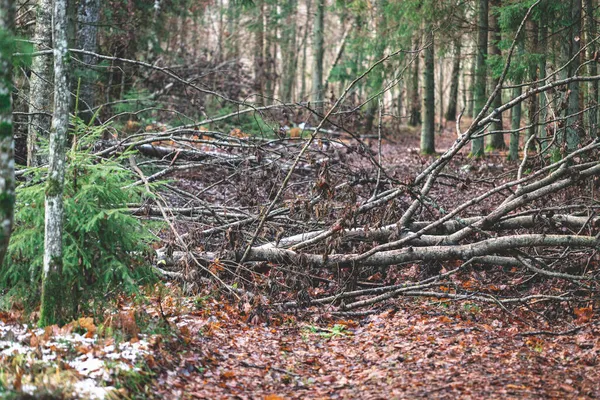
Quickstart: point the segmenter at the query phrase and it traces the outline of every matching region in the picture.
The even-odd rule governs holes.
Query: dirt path
[[[557,336],[542,335],[521,336],[532,329],[497,310],[482,311],[474,304],[453,304],[406,300],[398,303],[396,307],[358,321],[337,321],[321,318],[313,323],[301,322],[292,316],[274,317],[268,327],[263,321],[256,325],[243,321],[243,316],[231,314],[231,309],[211,313],[211,317],[191,316],[179,322],[189,336],[189,347],[182,352],[176,369],[161,374],[157,381],[163,399],[336,399],[473,398],[597,398],[600,394],[600,326],[589,323],[575,333]]]

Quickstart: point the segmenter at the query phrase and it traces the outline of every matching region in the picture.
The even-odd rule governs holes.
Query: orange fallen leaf
[[[225,380],[234,378],[235,376],[235,372],[231,371],[226,371],[222,373],[221,372],[220,378]]]
[[[264,400],[283,400],[284,398],[274,394],[269,394],[264,397]]]

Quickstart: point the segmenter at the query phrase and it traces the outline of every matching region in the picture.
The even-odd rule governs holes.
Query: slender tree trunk
[[[513,161],[519,160],[519,147],[520,129],[522,114],[522,104],[518,102],[511,110],[511,131],[509,145],[509,151],[506,160]],[[516,52],[518,57],[522,57],[524,52],[523,39],[519,38],[517,44]],[[522,94],[522,87],[514,87],[511,94],[512,98],[516,98]],[[521,81],[514,81],[512,82],[515,86],[521,84]]]
[[[12,29],[14,25],[14,0],[0,0],[0,42],[6,44],[0,47],[0,197],[3,201],[0,201],[0,266],[4,259],[11,234],[15,199],[14,152],[14,147],[12,122],[12,94],[13,90],[12,79],[12,46],[8,45],[13,43],[14,39]]]
[[[274,96],[277,79],[277,70],[276,66],[277,50],[277,8],[277,4],[266,4],[265,39],[265,95],[268,100],[268,103],[271,103]]]
[[[227,30],[225,42],[224,46],[226,47],[227,51],[227,58],[230,59],[238,60],[239,56],[239,51],[238,38],[237,31],[239,23],[239,5],[234,1],[229,0],[227,7],[227,21]]]
[[[507,159],[511,161],[515,161],[519,159],[519,130],[521,122],[521,103],[517,103],[511,110],[511,131],[510,138],[509,151]],[[516,98],[522,94],[522,87],[517,87],[512,89],[512,98]]]
[[[548,146],[546,127],[547,111],[547,101],[545,92],[539,95],[539,101],[540,115],[539,119],[541,123],[539,127],[539,138],[542,142],[542,150],[546,150]],[[540,10],[539,39],[539,44],[541,49],[547,49],[548,45],[547,30],[548,32],[547,21],[547,0],[542,0],[540,4]],[[544,80],[546,77],[546,52],[544,51],[540,57],[538,71],[539,69],[539,77],[542,85],[545,84]]]
[[[477,53],[474,92],[474,107],[473,118],[484,108],[486,98],[486,88],[487,70],[486,61],[488,42],[488,0],[479,0],[478,17]],[[473,139],[471,143],[471,157],[482,157],[484,154],[484,142],[483,137]]]
[[[311,12],[312,0],[307,0],[306,7],[307,12],[306,21],[304,25],[304,31],[302,45],[302,53],[301,78],[301,85],[299,98],[304,101],[306,94],[306,77],[307,73],[306,69],[307,59],[308,35],[309,30],[309,26],[311,19]]]
[[[409,126],[418,126],[421,122],[421,108],[419,92],[420,68],[420,57],[418,54],[413,61],[414,66],[413,70],[411,86],[411,100],[409,122]],[[413,48],[418,49],[420,44],[418,40]]]
[[[527,142],[531,136],[535,135],[539,119],[538,108],[538,96],[532,96],[527,103],[528,107],[528,122],[529,128],[527,129],[526,140]],[[529,32],[531,32],[530,49],[530,53],[541,53],[538,42],[538,27],[536,22],[531,19],[528,23]],[[536,61],[530,63],[529,68],[529,81],[534,82],[538,81],[537,63]],[[532,150],[535,151],[535,142],[531,141],[529,147],[524,149],[524,151],[528,151]],[[536,83],[530,87],[533,89],[538,85]]]
[[[563,63],[568,63],[567,67],[562,72],[562,77],[569,77],[575,74],[579,66],[579,57],[574,57],[580,51],[581,25],[581,0],[569,0],[570,9],[568,29],[564,30],[561,50]],[[568,91],[566,91],[562,101],[567,103],[563,115],[566,119],[564,128],[559,132],[559,146],[565,145],[568,152],[573,151],[579,143],[579,130],[582,129],[580,116],[576,115],[580,109],[579,104],[579,82],[573,82],[568,85]]]
[[[475,88],[477,57],[477,47],[475,44],[474,49],[473,57],[472,55],[471,60],[469,71],[469,86],[467,91],[466,89],[466,94],[468,94],[468,98],[466,106],[467,108],[466,115],[473,117],[474,111],[474,106]]]
[[[435,153],[435,91],[434,64],[434,38],[431,25],[426,26],[425,40],[426,44],[425,53],[424,78],[424,86],[423,113],[424,118],[421,132],[420,149],[422,154],[431,154]]]
[[[287,102],[292,101],[294,84],[296,77],[297,61],[298,61],[296,36],[297,0],[287,0],[283,8],[283,15],[284,25],[281,31],[282,39],[281,49],[282,55],[282,68],[283,74],[280,95],[282,101]]]
[[[490,22],[490,55],[500,57],[501,55],[501,50],[499,46],[499,43],[501,39],[500,28],[497,17],[495,13],[491,13],[489,18]],[[488,147],[492,150],[505,149],[506,146],[503,133],[495,133],[488,136]],[[497,117],[498,119],[491,124],[491,130],[499,132],[503,130],[502,116],[501,114]],[[502,104],[502,99],[501,90],[493,100],[492,107],[495,109],[499,108]],[[490,81],[490,94],[499,82],[499,77],[493,77]],[[494,0],[491,6],[499,6],[500,4],[499,0]]]
[[[77,19],[76,48],[86,50],[92,52],[97,52],[97,37],[100,6],[100,0],[80,0],[78,8]],[[94,68],[97,63],[96,57],[89,55],[82,55],[81,59],[85,65],[84,68],[79,70],[77,76],[81,81],[78,94],[78,103],[79,115],[85,123],[89,123],[93,115],[93,109],[95,105],[95,87],[94,83],[96,75]]]
[[[374,56],[375,60],[383,58],[386,45],[385,32],[386,28],[385,13],[386,0],[378,0],[378,17],[376,23],[376,40]],[[377,113],[379,102],[379,95],[370,101],[368,105],[364,128],[365,132],[370,132],[373,126],[373,122]],[[372,95],[375,95],[381,91],[384,78],[383,66],[381,65],[370,73]]]
[[[45,235],[43,269],[42,292],[39,325],[44,326],[65,322],[64,303],[66,291],[62,278],[63,256],[62,244],[64,211],[63,206],[63,197],[65,166],[65,149],[66,135],[69,123],[69,104],[70,96],[67,75],[68,55],[67,48],[67,0],[54,0],[53,24],[54,28],[54,113],[51,126],[50,139],[50,154],[46,187],[45,210]]]
[[[257,98],[256,101],[257,105],[264,104],[265,69],[266,71],[265,59],[264,26],[265,9],[264,0],[257,0],[257,8],[258,12],[257,19],[257,23],[255,28],[254,59],[254,87]]]
[[[461,39],[459,36],[454,42],[454,50],[452,70],[451,77],[451,82],[449,98],[447,109],[445,117],[447,121],[455,121],[456,119],[458,98],[459,79],[460,75],[461,53]]]
[[[27,145],[27,166],[38,166],[42,161],[38,153],[38,137],[48,137],[50,129],[52,107],[52,74],[53,70],[51,57],[40,56],[32,59],[30,84],[29,103],[29,111],[30,115],[29,119]],[[52,0],[38,0],[36,11],[36,23],[34,37],[34,52],[43,51],[52,49]]]
[[[598,136],[599,132],[598,127],[599,115],[598,104],[599,84],[596,80],[589,83],[589,88],[587,106],[590,110],[587,112],[588,122],[589,135],[594,138]],[[595,58],[597,46],[595,42],[592,41],[596,39],[597,33],[596,21],[594,18],[594,2],[591,0],[584,0],[585,11],[586,15],[585,21],[586,27],[587,61]],[[597,75],[598,71],[597,62],[592,62],[588,64],[588,75],[593,76]]]
[[[323,105],[322,101],[324,96],[323,89],[323,73],[324,51],[324,26],[325,0],[316,0],[316,6],[313,30],[313,57],[312,80],[312,97],[314,101],[318,101],[314,107],[319,114],[323,114]]]
[[[440,58],[438,61],[439,70],[438,73],[438,93],[439,115],[439,124],[438,131],[440,135],[442,133],[445,126],[444,123],[444,72],[445,74],[444,67],[444,59]]]

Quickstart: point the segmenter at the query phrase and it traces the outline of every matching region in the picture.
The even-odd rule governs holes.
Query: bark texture
[[[451,121],[455,121],[457,112],[458,96],[459,83],[461,60],[461,50],[462,48],[460,38],[454,41],[454,51],[452,69],[450,91],[448,104],[447,109],[445,116],[446,120]]]
[[[0,7],[0,265],[1,265],[7,250],[12,228],[15,195],[14,188],[15,177],[14,172],[14,147],[12,123],[12,54],[14,39],[11,28],[14,20],[14,2],[10,0],[0,0]]]
[[[50,135],[50,152],[45,202],[45,231],[42,294],[40,314],[40,325],[45,326],[64,322],[64,308],[65,292],[68,288],[63,287],[62,279],[63,253],[62,244],[64,211],[63,204],[63,197],[65,166],[65,145],[69,119],[70,92],[67,76],[68,61],[67,32],[67,0],[55,0],[53,17],[54,23],[54,102],[55,106]]]
[[[100,0],[80,0],[78,8],[77,19],[76,48],[95,53],[97,50],[97,38],[100,7]],[[97,58],[89,54],[83,54],[80,59],[84,64],[83,68],[79,69],[77,76],[80,80],[78,96],[78,105],[79,115],[87,124],[92,119],[95,102],[95,72],[93,68],[97,63]]]
[[[48,138],[50,129],[52,108],[52,82],[53,62],[51,57],[42,56],[33,58],[31,68],[29,103],[29,113],[27,166],[35,166],[41,164],[42,161],[38,154],[38,137]],[[52,49],[52,0],[38,0],[36,11],[36,20],[35,31],[33,40],[34,44],[34,51],[44,51]]]
[[[316,6],[313,30],[313,57],[312,80],[312,99],[320,103],[316,103],[315,108],[321,115],[323,111],[323,105],[322,101],[324,96],[323,89],[323,77],[324,47],[324,26],[325,4],[325,0],[316,0]]]
[[[477,57],[476,62],[474,82],[474,100],[473,119],[483,109],[486,99],[486,89],[487,67],[486,63],[488,42],[488,0],[479,0],[478,13]],[[483,136],[479,138],[474,138],[471,143],[471,157],[482,157],[484,154],[484,143]]]
[[[426,28],[426,46],[425,53],[424,78],[423,121],[420,140],[420,151],[424,154],[431,154],[435,153],[435,89],[434,66],[434,38],[431,25]]]

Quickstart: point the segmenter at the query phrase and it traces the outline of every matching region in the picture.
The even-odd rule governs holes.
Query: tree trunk
[[[486,61],[488,42],[488,0],[479,0],[478,17],[477,52],[474,91],[474,104],[473,117],[480,113],[484,106],[486,101],[486,88],[487,70]],[[471,143],[471,151],[470,155],[473,157],[482,157],[484,154],[484,143],[483,136],[479,138],[474,138]]]
[[[76,48],[92,52],[97,52],[97,37],[100,6],[100,0],[80,0],[78,8],[77,19]],[[77,76],[80,80],[78,95],[78,104],[79,116],[85,123],[89,123],[93,115],[93,109],[95,105],[95,87],[94,83],[96,76],[94,68],[97,63],[96,57],[89,55],[82,55],[81,59],[84,64],[84,69],[79,69]]]
[[[439,118],[438,133],[441,134],[445,126],[444,121],[444,73],[445,75],[444,66],[444,60],[443,56],[438,61],[438,90]]]
[[[12,45],[0,46],[0,195],[2,200],[0,204],[0,265],[2,265],[11,234],[15,199],[14,152],[14,147],[12,123],[12,94],[13,90],[12,79]],[[14,39],[12,31],[14,24],[14,0],[0,0],[0,41],[5,44],[12,43]]]
[[[419,69],[420,59],[420,55],[417,55],[414,59],[413,63],[414,65],[411,86],[411,94],[410,99],[411,103],[410,107],[409,126],[418,126],[421,122],[421,109],[419,93],[419,82],[420,74]],[[413,49],[418,49],[421,42],[417,41]]]
[[[277,53],[277,27],[278,13],[276,4],[269,4],[266,6],[265,37],[265,74],[264,78],[265,84],[265,95],[269,104],[273,102],[277,80],[277,69],[276,65]]]
[[[283,73],[280,94],[281,100],[285,102],[292,101],[294,84],[296,78],[297,60],[298,62],[296,37],[297,35],[296,29],[297,9],[297,0],[288,0],[283,7],[283,17],[284,25],[281,30],[282,40],[281,48],[282,58],[282,69]]]
[[[519,160],[519,147],[520,129],[522,114],[522,104],[518,102],[511,110],[511,131],[509,143],[509,151],[506,160],[513,161]],[[517,42],[516,53],[517,57],[522,57],[524,52],[524,46],[522,37],[520,37]],[[519,86],[512,89],[511,97],[514,99],[522,94],[522,87]],[[521,80],[515,80],[511,83],[515,86],[521,84]]]
[[[570,13],[567,18],[568,22],[568,28],[564,30],[563,38],[561,47],[563,64],[568,62],[567,68],[563,70],[562,77],[569,77],[575,74],[580,64],[579,57],[574,56],[580,52],[581,16],[581,0],[570,0]],[[566,91],[562,101],[566,103],[563,115],[565,119],[565,127],[559,132],[559,146],[565,145],[567,152],[574,151],[579,143],[579,132],[582,128],[580,115],[576,115],[579,111],[579,82],[573,82],[568,85],[568,91]]]
[[[322,101],[324,96],[323,89],[323,72],[324,50],[324,26],[325,0],[316,0],[316,6],[313,30],[313,57],[312,80],[312,99],[317,102],[314,106],[315,110],[321,115],[323,112],[323,105]]]
[[[42,161],[38,153],[38,137],[48,137],[50,129],[52,107],[52,57],[41,56],[32,58],[30,85],[29,102],[29,112],[30,114],[28,128],[27,149],[27,166],[33,166],[41,165]],[[34,37],[33,39],[35,52],[52,49],[52,0],[39,0],[36,10],[36,23]]]
[[[539,119],[538,110],[538,96],[532,96],[528,102],[528,122],[529,128],[527,129],[526,142],[530,139],[531,136],[535,135]],[[540,53],[538,41],[538,27],[536,22],[531,19],[528,23],[529,32],[531,32],[530,48],[530,52],[535,54]],[[529,80],[532,82],[536,82],[538,78],[537,64],[535,61],[529,63]],[[524,148],[524,151],[535,151],[535,142],[531,141],[528,148]],[[536,83],[530,87],[533,89],[538,85]]]
[[[379,7],[378,17],[376,23],[376,39],[374,57],[375,61],[383,58],[386,45],[385,32],[386,28],[385,13],[385,0],[378,0],[378,9]],[[371,83],[371,95],[375,95],[381,91],[384,78],[384,73],[383,66],[379,65],[370,73]],[[367,108],[367,113],[365,121],[364,130],[366,133],[370,132],[373,126],[373,122],[377,113],[379,102],[379,95],[370,101]]]
[[[266,69],[265,61],[264,26],[264,13],[265,9],[264,0],[258,0],[257,3],[257,23],[255,28],[254,59],[254,88],[256,95],[256,104],[260,105],[264,104],[265,69]]]
[[[454,47],[453,63],[452,67],[450,91],[447,109],[445,117],[447,121],[455,121],[457,112],[458,95],[460,71],[461,57],[461,39],[460,37],[455,40],[453,45]]]
[[[469,88],[465,91],[465,95],[469,94],[468,95],[468,99],[466,105],[467,110],[466,115],[473,117],[474,111],[474,102],[475,82],[475,78],[477,59],[477,47],[475,43],[473,56],[471,57],[471,61],[469,71]]]
[[[538,71],[539,69],[539,78],[544,85],[546,76],[546,50],[548,47],[547,30],[548,32],[547,19],[547,10],[546,8],[547,4],[546,0],[542,0],[540,4],[540,9],[539,38],[539,47],[545,51],[540,56]],[[547,101],[545,93],[541,93],[539,96],[539,102],[540,114],[539,119],[541,123],[539,127],[539,138],[542,143],[542,150],[546,150],[548,146],[546,126],[547,112]]]
[[[51,126],[50,139],[50,151],[45,203],[45,234],[43,268],[42,292],[39,325],[45,326],[64,322],[65,317],[64,308],[65,295],[69,289],[64,287],[64,283],[62,279],[63,253],[62,244],[64,211],[63,206],[63,197],[65,166],[65,149],[66,135],[69,123],[69,104],[70,96],[67,75],[68,56],[67,47],[67,0],[54,0],[53,24],[54,28],[54,113]]]
[[[427,24],[425,36],[426,46],[425,51],[424,80],[423,116],[424,116],[421,133],[420,146],[420,150],[422,154],[431,154],[435,153],[435,101],[435,89],[434,66],[434,38],[431,25]]]
[[[593,138],[597,137],[599,132],[598,127],[599,114],[598,105],[598,101],[599,85],[598,81],[595,80],[589,83],[589,88],[587,106],[589,109],[588,113],[587,111],[589,135]],[[596,40],[597,32],[596,22],[594,18],[594,2],[591,0],[584,0],[585,11],[586,15],[586,30],[587,60],[592,60],[596,55],[597,44],[592,40]],[[588,75],[593,76],[597,75],[598,71],[597,64],[595,61],[588,64]]]
[[[239,56],[239,44],[238,38],[237,31],[239,23],[239,5],[232,1],[228,1],[226,17],[227,27],[226,37],[224,46],[227,50],[227,58],[229,59],[238,60]]]
[[[306,22],[304,26],[304,31],[302,45],[302,55],[301,76],[301,85],[299,99],[304,101],[306,94],[306,74],[307,54],[308,40],[309,24],[311,20],[311,10],[312,0],[307,0],[306,6],[307,14],[306,18]]]
[[[499,43],[501,39],[500,28],[497,17],[495,13],[491,13],[490,16],[490,55],[500,57],[501,55],[501,50],[499,46]],[[491,129],[498,132],[488,136],[488,146],[490,150],[506,149],[506,145],[504,139],[504,134],[499,132],[503,129],[502,116],[501,114],[497,117],[498,119],[491,124]],[[501,90],[493,100],[491,108],[498,109],[502,104]],[[490,94],[498,84],[499,80],[499,77],[493,77],[490,81]],[[494,0],[491,5],[495,7],[500,5],[499,0]]]

